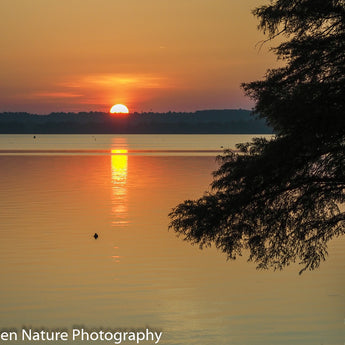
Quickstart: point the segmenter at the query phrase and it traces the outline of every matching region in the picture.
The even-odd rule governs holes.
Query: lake
[[[211,173],[218,167],[215,158],[225,148],[234,149],[236,143],[250,140],[251,135],[35,135],[0,135],[0,142],[0,277],[0,330],[20,331],[22,327],[51,330],[55,329],[70,330],[77,326],[92,330],[151,330],[163,332],[159,344],[213,345],[344,344],[345,292],[345,237],[330,241],[328,258],[317,270],[298,275],[300,266],[295,264],[282,271],[259,271],[243,257],[235,261],[227,261],[225,256],[213,248],[201,250],[177,237],[173,231],[168,231],[168,214],[174,206],[187,199],[197,198],[208,189],[212,178]],[[95,339],[94,344],[115,343]],[[142,341],[141,344],[154,344],[154,341]],[[121,343],[136,344],[135,340]],[[9,344],[24,343],[19,340]],[[98,239],[92,237],[97,231]]]

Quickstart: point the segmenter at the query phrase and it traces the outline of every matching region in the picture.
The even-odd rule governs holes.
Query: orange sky
[[[268,2],[262,0],[87,0],[0,0],[0,111],[24,111],[42,113],[57,111],[108,111],[111,105],[118,103],[126,104],[131,111],[192,111],[200,109],[251,108],[252,104],[239,87],[241,82],[263,78],[266,69],[277,65],[274,55],[268,52],[269,45],[260,50],[256,44],[264,38],[263,34],[257,31],[257,20],[251,15],[251,9]]]

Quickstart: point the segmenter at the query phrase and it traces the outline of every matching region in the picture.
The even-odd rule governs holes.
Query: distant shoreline
[[[252,116],[250,110],[236,109],[227,109],[223,110],[206,110],[189,113],[177,113],[173,112],[163,113],[136,113],[128,115],[111,115],[107,113],[96,112],[80,113],[52,113],[48,115],[41,115],[25,113],[0,113],[0,134],[259,134],[272,134],[272,129],[266,125],[265,121]]]

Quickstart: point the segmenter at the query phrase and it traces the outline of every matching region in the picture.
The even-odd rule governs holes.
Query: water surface
[[[211,181],[211,172],[216,168],[215,157],[224,148],[234,148],[235,143],[248,140],[251,136],[223,135],[134,135],[122,136],[100,135],[36,135],[5,135],[0,137],[0,277],[0,328],[19,328],[23,326],[70,329],[75,325],[84,325],[90,328],[107,327],[114,328],[150,328],[162,330],[164,334],[160,344],[228,345],[307,344],[344,344],[345,280],[344,276],[345,242],[343,237],[330,242],[328,259],[318,270],[298,276],[299,266],[294,265],[281,272],[257,271],[254,264],[247,263],[245,257],[230,263],[226,261],[224,255],[211,248],[202,251],[176,237],[175,233],[168,230],[168,212],[181,201],[201,196]],[[96,231],[100,235],[96,241],[92,236]]]

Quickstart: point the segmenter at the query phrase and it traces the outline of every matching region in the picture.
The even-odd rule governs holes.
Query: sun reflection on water
[[[128,205],[127,184],[128,162],[128,149],[115,149],[111,151],[111,165],[112,187],[112,226],[128,226]]]

